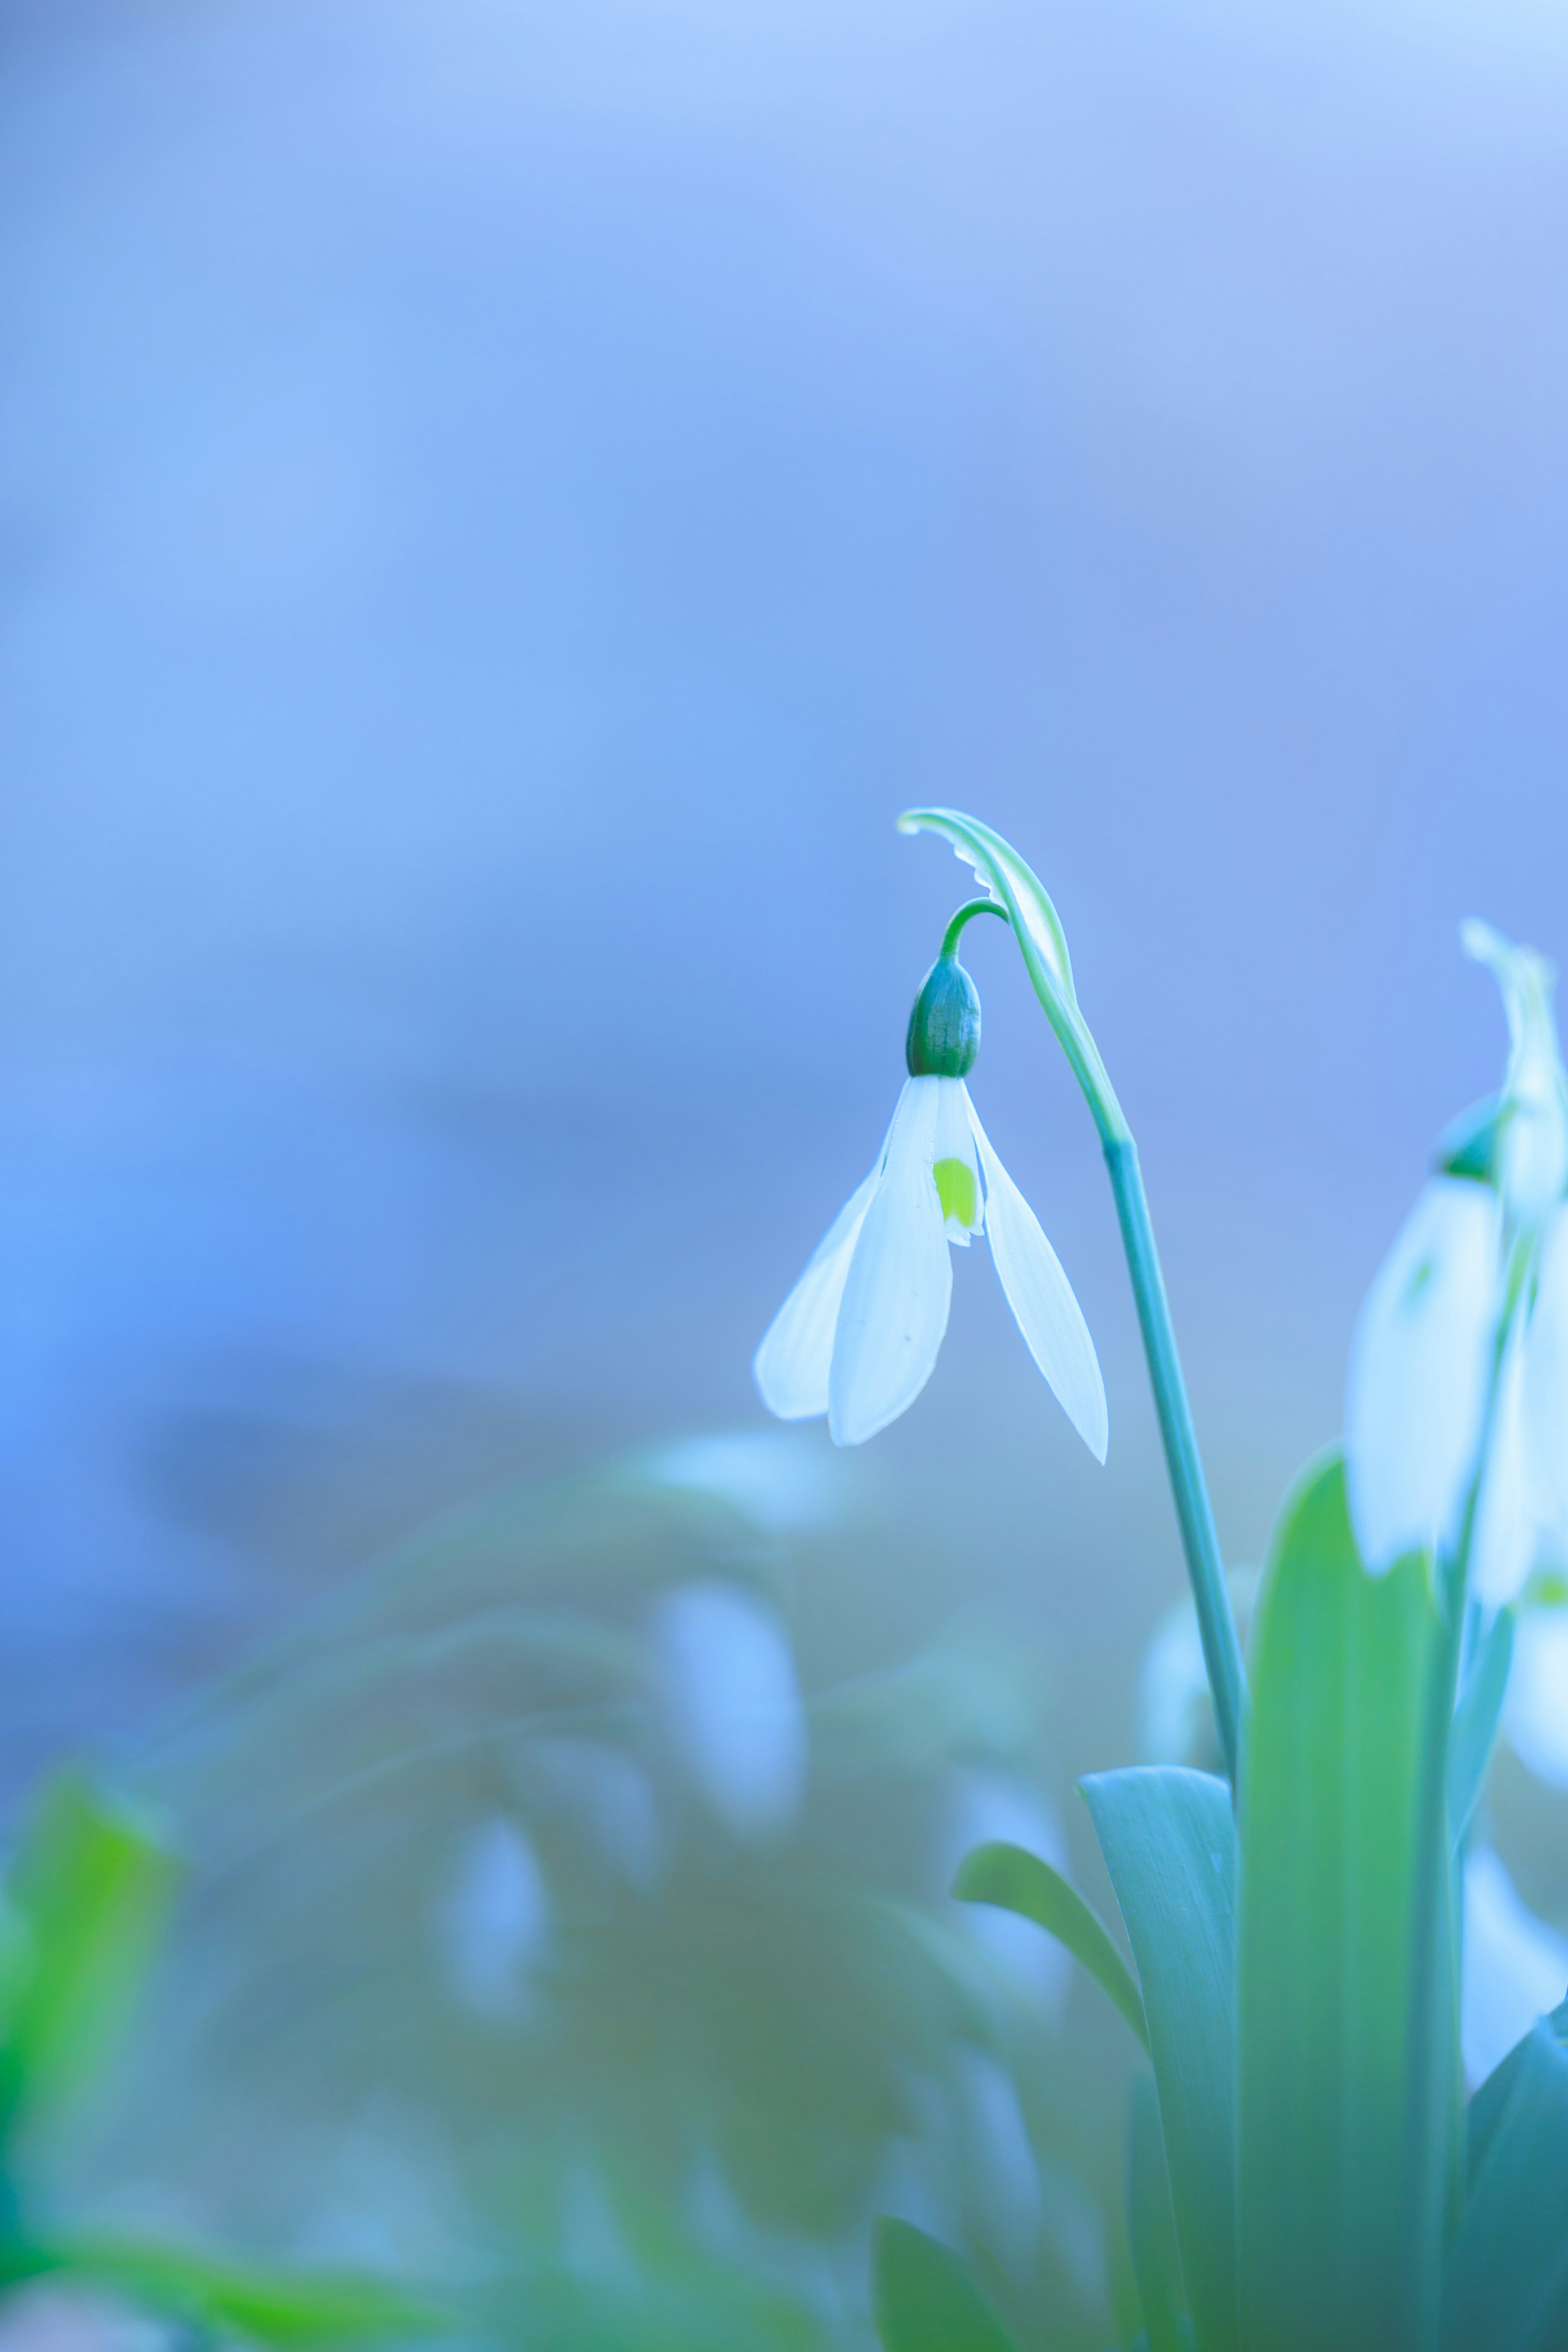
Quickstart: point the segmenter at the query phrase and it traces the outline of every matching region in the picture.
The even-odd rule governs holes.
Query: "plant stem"
[[[1218,1733],[1232,1786],[1236,1786],[1247,1692],[1237,1631],[1178,1352],[1134,1139],[1125,1134],[1106,1139],[1104,1149],[1137,1308],[1200,1632]]]
[[[950,921],[944,934],[940,953],[942,959],[955,956],[962,932],[969,921],[981,915],[995,916],[1006,922],[1010,919],[1005,908],[993,898],[986,897],[971,899],[959,908]]]

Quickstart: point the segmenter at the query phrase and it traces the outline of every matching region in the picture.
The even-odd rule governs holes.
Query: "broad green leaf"
[[[1441,1633],[1422,1558],[1412,1556],[1376,1580],[1362,1570],[1351,1528],[1338,1454],[1305,1473],[1286,1504],[1265,1571],[1252,1641],[1252,1720],[1243,1774],[1239,1959],[1239,2239],[1243,2340],[1251,2352],[1394,2352],[1432,2342],[1442,2220],[1452,2022],[1443,1997],[1447,1982],[1447,1840],[1443,1795]]]
[[[1090,1097],[1103,1129],[1127,1130],[1095,1043],[1079,1007],[1066,938],[1053,902],[1032,869],[1001,835],[964,813],[943,808],[908,811],[898,819],[900,832],[931,831],[947,839],[1006,911],[1034,988],[1082,1086]]]
[[[1188,2352],[1190,2338],[1184,2315],[1182,2275],[1156,2090],[1152,2076],[1142,2068],[1134,2077],[1129,2108],[1128,2210],[1131,2247],[1150,2352]]]
[[[1568,2053],[1544,2019],[1494,2074],[1472,2106],[1504,2076],[1469,2184],[1462,2223],[1445,2266],[1442,2352],[1558,2352],[1568,2340],[1568,2228],[1563,2209],[1568,2184]]]
[[[1209,1775],[1179,1767],[1131,1768],[1089,1777],[1081,1783],[1128,1931],[1142,1990],[1183,2271],[1198,2352],[1232,2352],[1237,2341],[1236,2293],[1235,1830],[1227,1786]]]
[[[980,1846],[966,1858],[954,1883],[953,1895],[961,1900],[994,1906],[1027,1917],[1062,1943],[1108,1994],[1145,2049],[1149,2046],[1142,2000],[1137,1985],[1100,1916],[1081,1895],[1046,1861],[1012,1843],[994,1843]]]
[[[1463,1839],[1480,1793],[1491,1759],[1510,1668],[1515,1620],[1511,1609],[1499,1611],[1465,1681],[1450,1733],[1447,1769],[1447,1804],[1450,1842],[1457,1852]]]
[[[47,2265],[55,2274],[114,2291],[164,2316],[289,2352],[402,2342],[439,2333],[451,2320],[431,2302],[363,2274],[301,2271],[230,2263],[179,2249],[132,2240],[85,2238],[59,2242],[48,2252]]]
[[[884,2352],[1015,2352],[1011,2342],[961,2257],[910,2223],[885,2217],[877,2225],[874,2250],[875,2324]]]
[[[0,2120],[6,2124],[56,2104],[92,2074],[124,2021],[163,1926],[174,1874],[172,1857],[142,1821],[77,1776],[61,1776],[47,1786],[27,1822],[5,1882],[4,1953],[0,1960]]]

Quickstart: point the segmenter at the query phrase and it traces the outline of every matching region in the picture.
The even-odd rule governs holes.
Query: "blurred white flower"
[[[526,1754],[530,1775],[553,1807],[572,1812],[589,1829],[604,1859],[632,1885],[647,1891],[657,1881],[662,1858],[662,1843],[657,1805],[648,1774],[630,1757],[605,1741],[570,1736],[548,1735],[532,1742]]]
[[[1479,2084],[1541,2016],[1557,2006],[1568,1992],[1568,1942],[1532,1914],[1520,1898],[1507,1870],[1494,1851],[1479,1845],[1467,1857],[1464,1873],[1464,1916],[1461,2040],[1465,2074],[1472,2088]]]
[[[1568,1105],[1551,1005],[1552,969],[1531,950],[1513,947],[1488,926],[1471,921],[1461,929],[1466,950],[1497,976],[1509,1017],[1511,1054],[1491,1129],[1496,1140],[1486,1173],[1439,1173],[1426,1185],[1364,1300],[1351,1351],[1346,1400],[1347,1475],[1351,1513],[1363,1559],[1377,1573],[1411,1550],[1453,1549],[1477,1478],[1496,1350],[1502,1337],[1490,1446],[1480,1486],[1471,1555],[1471,1591],[1489,1607],[1512,1600],[1542,1556],[1568,1557],[1568,1219],[1562,1200],[1568,1171]],[[1510,1293],[1510,1264],[1521,1277]]]
[[[674,1589],[663,1596],[653,1617],[651,1648],[660,1701],[673,1740],[692,1780],[712,1811],[740,1836],[750,1839],[783,1832],[795,1821],[804,1793],[808,1764],[808,1733],[788,1634],[775,1612],[759,1598],[728,1580],[704,1579]]]
[[[1037,1219],[994,1152],[961,1078],[913,1075],[907,1080],[878,1161],[829,1230],[757,1349],[752,1370],[764,1403],[785,1420],[826,1413],[835,1444],[858,1444],[879,1432],[909,1408],[931,1377],[946,1328],[952,1286],[949,1243],[967,1247],[973,1234],[986,1232],[1002,1286],[1034,1360],[1091,1452],[1103,1462],[1107,1447],[1107,1403],[1093,1344],[1073,1291]]]
[[[1502,1723],[1503,1737],[1534,1776],[1554,1788],[1568,1789],[1568,1607],[1555,1606],[1522,1611],[1515,1629],[1510,1681]]]
[[[994,2056],[973,2048],[963,2054],[959,2068],[960,2136],[967,2173],[979,2209],[978,2228],[1002,2267],[1016,2276],[1025,2274],[1036,2257],[1043,2215],[1044,2198],[1039,2168],[1014,2078]]]
[[[519,2015],[526,2007],[526,1971],[543,1948],[550,1927],[551,1907],[547,1885],[531,1842],[515,1822],[498,1813],[471,1830],[462,1841],[448,1892],[437,1916],[437,1933],[447,1979],[458,1998],[478,2015],[497,2020]]]
[[[1185,1592],[1159,1618],[1146,1648],[1139,1685],[1140,1754],[1145,1763],[1189,1764],[1200,1748],[1214,1742],[1213,1703],[1196,1612],[1191,1594]],[[1237,1618],[1244,1629],[1255,1601],[1258,1580],[1256,1569],[1229,1570],[1226,1580]]]

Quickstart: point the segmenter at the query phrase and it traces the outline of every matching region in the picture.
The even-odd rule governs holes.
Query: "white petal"
[[[1568,1211],[1559,1209],[1545,1227],[1538,1261],[1536,1291],[1526,1339],[1525,1416],[1531,1498],[1541,1552],[1555,1565],[1568,1568]]]
[[[835,1444],[859,1444],[873,1435],[908,1408],[930,1378],[945,1332],[951,1298],[952,1271],[940,1201],[931,1173],[941,1080],[924,1076],[908,1081],[889,1136],[880,1181],[866,1213],[845,1286],[829,1373],[829,1429]]]
[[[885,1161],[891,1127],[872,1170],[839,1213],[763,1339],[752,1362],[753,1377],[765,1406],[780,1418],[795,1419],[824,1413],[828,1410],[829,1373],[836,1328],[849,1265]]]
[[[1476,1465],[1499,1300],[1501,1210],[1490,1187],[1460,1179],[1434,1179],[1423,1190],[1366,1297],[1352,1339],[1347,1383],[1346,1443],[1349,1501],[1359,1548],[1368,1568],[1380,1573],[1405,1552],[1453,1539]]]
[[[1562,1194],[1568,1179],[1568,1107],[1552,1002],[1556,971],[1549,961],[1531,948],[1512,943],[1489,924],[1471,918],[1459,926],[1464,951],[1491,971],[1502,994],[1510,1036],[1510,1053],[1504,1090],[1510,1111],[1502,1134],[1500,1182],[1511,1213],[1520,1223],[1532,1224]]]
[[[1479,2084],[1541,2015],[1557,2006],[1568,1990],[1568,1944],[1526,1908],[1498,1855],[1479,1847],[1469,1854],[1464,1869],[1464,1968],[1461,2007],[1461,2034],[1465,2071],[1471,2086]]]
[[[1553,1607],[1522,1612],[1516,1627],[1510,1673],[1503,1720],[1504,1736],[1529,1769],[1550,1786],[1568,1790],[1568,1608]]]
[[[1517,1321],[1507,1343],[1500,1370],[1491,1441],[1479,1495],[1469,1565],[1470,1590],[1488,1610],[1505,1606],[1516,1597],[1533,1567],[1538,1520],[1533,1506],[1524,1409],[1527,1349]]]
[[[445,1971],[458,2000],[480,2016],[502,2018],[516,2014],[526,2003],[525,1972],[541,1957],[549,1934],[552,1909],[547,1885],[531,1844],[517,1822],[498,1812],[464,1838],[452,1884],[437,1915],[437,1927]]]
[[[971,1103],[970,1116],[986,1181],[985,1223],[999,1278],[1031,1355],[1082,1439],[1102,1464],[1108,1444],[1108,1415],[1103,1384],[1092,1340],[1070,1284],[1035,1215],[995,1154]]]

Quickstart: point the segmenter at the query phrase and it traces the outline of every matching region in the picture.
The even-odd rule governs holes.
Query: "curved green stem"
[[[947,926],[942,943],[941,957],[946,959],[955,955],[962,931],[970,920],[980,915],[994,915],[1005,921],[1010,921],[1006,908],[988,896],[969,900],[957,910]]]
[[[1170,1312],[1135,1143],[1130,1133],[1105,1142],[1104,1150],[1130,1273],[1195,1608],[1220,1742],[1232,1788],[1236,1787],[1247,1701],[1247,1687],[1237,1630]]]

